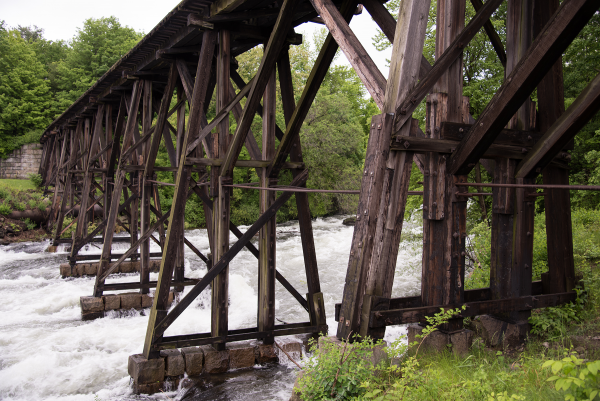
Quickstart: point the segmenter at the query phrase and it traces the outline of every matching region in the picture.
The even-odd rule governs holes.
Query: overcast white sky
[[[120,20],[121,24],[130,26],[136,30],[147,33],[170,11],[178,4],[180,0],[104,0],[100,1],[80,0],[0,0],[0,20],[4,20],[9,27],[36,25],[44,29],[46,38],[52,40],[70,40],[74,35],[77,28],[82,26],[84,20],[91,17],[98,18],[114,15]],[[354,16],[350,26],[385,77],[387,77],[386,57],[390,59],[391,49],[385,52],[378,52],[372,45],[372,38],[376,32],[376,25],[365,10],[362,15]],[[305,35],[305,40],[311,40],[313,31],[324,26],[312,23],[308,23],[298,27],[296,31]],[[349,64],[342,54],[336,62]]]

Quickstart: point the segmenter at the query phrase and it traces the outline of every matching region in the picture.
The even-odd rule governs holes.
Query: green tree
[[[78,30],[71,43],[72,51],[68,52],[67,57],[56,66],[57,99],[63,110],[68,107],[137,43],[143,37],[143,33],[138,32],[127,26],[122,26],[115,16],[96,19],[90,18],[84,22],[83,27]]]
[[[43,65],[38,60],[34,51],[22,37],[18,30],[6,30],[3,20],[0,24],[0,154],[5,155],[13,150],[19,143],[18,139],[30,131],[43,128],[51,121],[51,96],[48,84],[45,79],[46,73]]]

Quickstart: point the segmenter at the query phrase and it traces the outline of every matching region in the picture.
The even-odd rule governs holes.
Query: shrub
[[[587,362],[584,366],[584,360],[578,358],[573,355],[569,355],[559,361],[551,360],[546,361],[542,366],[544,368],[551,368],[553,375],[547,381],[554,382],[556,390],[562,391],[566,392],[565,400],[594,400],[600,398],[597,397],[600,390],[598,372],[600,369],[600,361]]]
[[[5,199],[9,197],[10,195],[10,191],[4,188],[0,188],[0,199]]]
[[[14,206],[15,209],[19,211],[25,211],[26,209],[25,204],[22,202],[16,201],[18,202],[13,202]]]
[[[0,214],[4,215],[8,215],[9,214],[12,212],[12,209],[8,203],[6,201],[1,204],[0,205]]]
[[[575,289],[577,296],[575,303],[571,302],[555,307],[548,307],[541,310],[534,311],[528,321],[532,326],[531,333],[538,335],[546,335],[551,339],[555,339],[563,337],[566,333],[567,327],[569,323],[574,322],[578,323],[582,320],[580,314],[584,309],[587,298],[587,293],[579,287]]]
[[[39,174],[30,174],[29,177],[30,181],[38,188],[41,187],[42,183],[42,176]]]
[[[36,228],[37,224],[30,219],[28,218],[27,217],[24,221],[24,222],[26,225],[28,230],[32,230]]]

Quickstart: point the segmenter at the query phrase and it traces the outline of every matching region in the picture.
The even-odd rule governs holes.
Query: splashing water
[[[23,243],[0,247],[0,399],[15,400],[66,400],[70,401],[163,399],[206,400],[288,400],[298,368],[292,362],[224,375],[219,384],[195,394],[183,390],[151,396],[135,396],[131,392],[127,370],[128,356],[142,351],[147,325],[147,311],[132,311],[126,314],[109,313],[104,319],[81,322],[79,297],[92,295],[94,277],[61,279],[58,266],[66,261],[66,249],[63,244],[57,254],[45,253],[48,241],[40,243]],[[354,228],[342,225],[343,215],[313,221],[313,227],[320,278],[330,332],[335,334],[334,304],[341,301],[352,237]],[[244,248],[230,264],[230,291],[229,328],[234,329],[257,326],[257,259]],[[277,269],[303,295],[307,290],[299,227],[297,221],[277,225]],[[417,240],[402,241],[394,283],[393,297],[418,295],[420,289],[421,243]],[[210,294],[205,290],[167,331],[166,335],[190,334],[210,331]],[[308,321],[308,314],[284,288],[276,284],[276,318],[288,323]],[[186,248],[185,277],[201,278],[206,270],[205,264]],[[186,238],[204,253],[208,253],[209,244],[205,229],[186,231]],[[108,282],[128,282],[140,280],[138,274],[122,274],[109,277]],[[385,340],[391,340],[406,332],[402,326],[387,328]],[[421,228],[411,221],[404,223],[404,233],[420,235]],[[100,254],[100,249],[88,244],[81,254]],[[113,246],[113,252],[120,253],[128,248],[127,244],[120,243]],[[151,252],[160,252],[159,246],[152,243]],[[151,273],[151,280],[156,280],[159,274]]]

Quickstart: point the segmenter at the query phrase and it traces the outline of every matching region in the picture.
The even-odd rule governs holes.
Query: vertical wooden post
[[[569,191],[565,190],[552,189],[543,191],[547,194],[544,198],[545,206],[547,243],[548,255],[548,278],[549,288],[544,290],[553,293],[558,293],[570,291],[576,286],[573,253],[573,237],[572,230],[570,196]],[[564,91],[562,59],[559,59],[538,85],[539,130],[543,135],[565,110],[564,105]],[[559,0],[535,0],[534,31],[536,37],[559,6]],[[543,184],[569,185],[568,171],[554,166],[550,165],[543,170]]]
[[[108,165],[110,163],[112,151],[116,151],[116,146],[113,144],[106,152],[103,158],[106,163],[102,166],[108,170],[103,173],[104,196],[103,203],[104,211],[103,215],[106,219],[109,213],[114,181],[114,176],[109,175]],[[109,144],[113,139],[113,106],[107,103],[105,113],[105,144]]]
[[[273,216],[261,229],[259,233],[259,255],[258,278],[258,331],[272,331],[275,323],[275,289],[276,255],[276,216]],[[262,118],[263,122],[262,137],[262,156],[264,160],[272,160],[275,152],[275,136],[276,92],[275,71],[273,71],[266,86],[263,99],[263,111]],[[260,191],[260,214],[264,213],[275,199],[277,193],[270,191]],[[267,188],[277,180],[270,180],[268,176],[268,168],[263,168],[260,173],[260,185]],[[272,344],[274,340],[273,335],[263,339],[263,343]]]
[[[140,182],[141,192],[140,213],[141,233],[142,237],[149,229],[150,225],[150,199],[153,195],[153,184],[145,182],[149,177],[141,174],[137,177]],[[153,111],[152,104],[152,81],[148,80],[144,82],[143,106],[142,113],[142,132],[145,136],[150,129],[152,124]],[[149,284],[150,265],[149,253],[150,245],[150,239],[148,238],[140,244],[140,284]],[[148,140],[143,146],[141,159],[143,163],[148,163],[147,159],[150,148]],[[141,288],[140,291],[143,295],[149,293],[149,288]],[[162,137],[162,132],[154,132],[154,136]]]
[[[464,255],[466,232],[466,197],[455,196],[459,190],[454,184],[458,182],[466,182],[466,177],[449,175],[446,170],[446,156],[431,152],[427,154],[424,176],[424,180],[422,284],[422,305],[457,304],[464,302]],[[464,122],[465,118],[462,90],[462,57],[459,57],[440,78],[434,87],[434,92],[427,98],[427,113],[426,134],[431,138],[440,139],[440,130],[442,122]],[[436,59],[439,58],[464,27],[466,5],[464,0],[438,0],[436,27],[440,27],[436,32]],[[463,328],[462,319],[453,319],[441,328],[446,331],[455,331]]]
[[[389,298],[391,291],[401,230],[412,160],[411,152],[389,152],[389,146],[392,130],[395,108],[416,82],[420,68],[426,28],[430,5],[430,1],[405,0],[401,2],[395,34],[390,72],[387,82],[385,103],[382,117],[372,119],[371,135],[375,137],[369,140],[367,155],[374,160],[365,164],[365,174],[359,199],[359,206],[347,274],[337,334],[338,338],[347,338],[351,332],[382,338],[385,330],[369,330],[366,316],[378,304],[373,297]],[[402,128],[400,135],[409,136],[412,122],[408,121]],[[377,180],[372,184],[366,183],[373,177]],[[367,221],[359,222],[359,217]]]
[[[326,319],[323,295],[321,291],[312,224],[310,207],[307,193],[297,192],[295,195],[301,239],[308,291],[307,298],[309,306],[310,323],[315,326],[321,326],[326,324]],[[277,62],[282,100],[282,104],[286,125],[292,120],[293,113],[296,108],[290,62],[289,57],[289,47],[286,51],[282,51]],[[296,137],[290,153],[290,160],[294,162],[303,162],[302,150],[300,138]],[[297,170],[293,170],[292,173],[295,178],[301,172]]]
[[[213,260],[219,260],[229,248],[230,195],[231,188],[222,186],[232,183],[232,178],[217,175],[218,183],[218,191],[215,198],[213,214],[214,224],[214,255]],[[228,327],[228,284],[229,270],[227,266],[212,282],[212,307],[211,332],[214,337],[227,335]],[[222,29],[219,33],[219,52],[217,66],[217,112],[224,108],[229,102],[230,62],[230,32]],[[218,150],[218,156],[223,158],[227,154],[230,136],[229,129],[229,118],[224,118],[218,126],[218,147],[214,150]],[[225,343],[216,344],[216,349],[225,349]]]
[[[531,294],[532,255],[533,247],[533,222],[534,214],[532,198],[528,197],[530,190],[521,188],[493,188],[492,240],[490,289],[493,299],[517,297]],[[506,77],[510,74],[531,45],[533,32],[533,0],[509,0],[507,22],[507,54]],[[494,173],[494,182],[510,184],[516,183],[514,176],[517,161],[513,159],[498,159]],[[508,127],[513,129],[528,130],[535,128],[531,126],[532,105],[529,98],[509,122]],[[500,317],[506,318],[521,325],[525,331],[529,311],[515,311]],[[522,183],[532,183],[528,180],[518,180]]]

